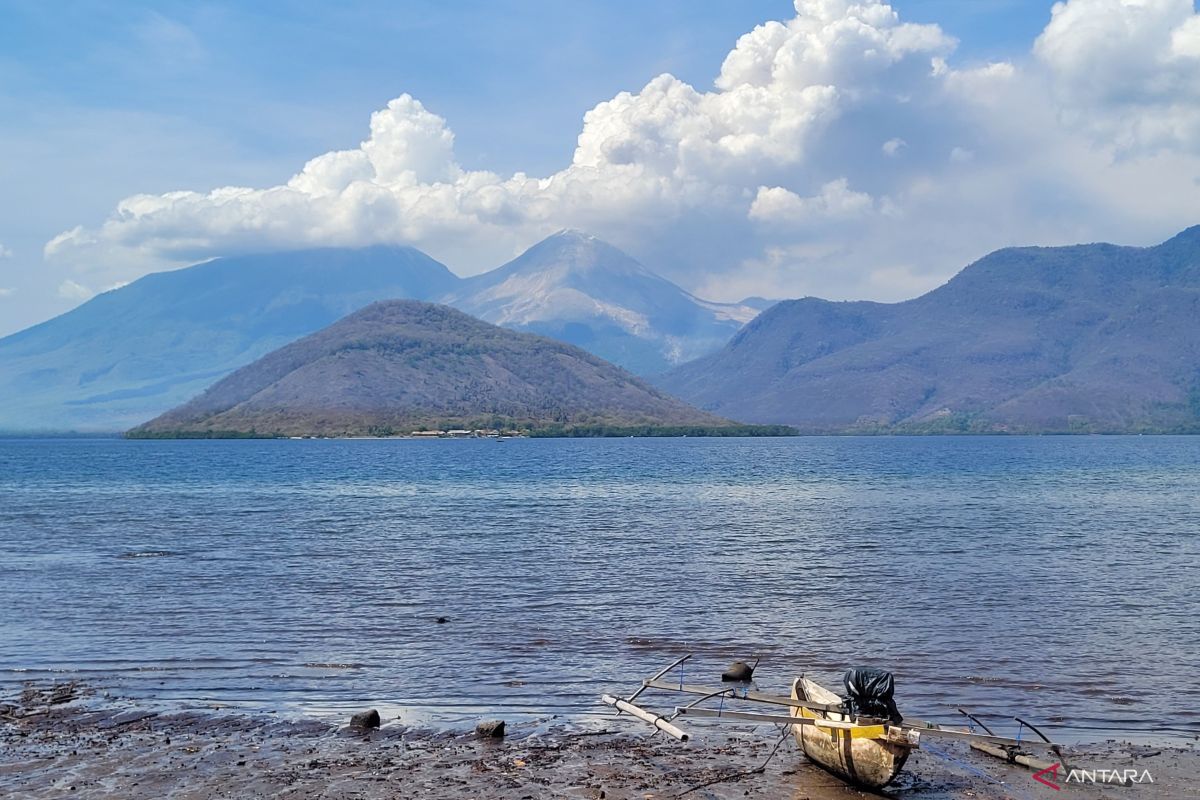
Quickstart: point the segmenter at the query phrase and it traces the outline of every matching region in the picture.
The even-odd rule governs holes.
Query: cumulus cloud
[[[11,296],[15,294],[15,289],[9,288],[0,287],[0,298],[6,298]]]
[[[1049,70],[1055,95],[1061,104],[1066,121],[1088,133],[1094,140],[1127,151],[1179,148],[1200,153],[1200,19],[1191,0],[1072,0],[1055,4],[1050,22],[1034,44],[1034,54]]]
[[[447,121],[407,94],[371,115],[368,137],[356,148],[318,155],[281,186],[132,196],[101,224],[70,229],[46,244],[46,257],[94,271],[93,286],[134,277],[141,271],[215,255],[316,245],[413,244],[467,273],[490,267],[557,228],[582,227],[625,247],[689,287],[729,300],[741,293],[779,296],[802,293],[896,299],[934,284],[971,258],[1009,243],[1056,243],[1091,238],[1150,239],[1188,221],[1185,210],[1200,203],[1197,112],[1200,87],[1200,26],[1190,0],[1072,0],[1058,5],[1028,59],[1020,63],[954,64],[955,39],[936,25],[906,23],[890,5],[874,0],[796,0],[793,19],[766,23],[738,38],[710,89],[697,88],[664,73],[638,91],[621,93],[586,112],[571,162],[550,176],[501,175],[461,165]],[[1136,193],[1151,183],[1159,188],[1150,201]]]
[[[14,256],[12,250],[7,247],[2,243],[0,243],[0,260],[10,259]]]
[[[845,177],[823,185],[818,195],[811,197],[801,197],[782,187],[760,187],[749,209],[749,215],[752,219],[772,223],[799,224],[850,220],[862,217],[873,210],[874,202],[870,195],[851,190]]]
[[[829,181],[806,172],[813,144],[847,111],[900,101],[934,81],[930,60],[948,55],[955,42],[936,26],[904,23],[887,4],[796,0],[797,16],[786,23],[770,22],[741,37],[722,66],[713,91],[701,91],[667,74],[653,79],[639,92],[620,94],[587,112],[570,165],[545,178],[466,170],[454,159],[452,134],[444,120],[404,94],[371,116],[370,135],[357,149],[331,152],[313,159],[285,185],[262,189],[229,186],[207,193],[183,191],[126,198],[102,226],[67,230],[46,245],[46,256],[80,264],[91,262],[146,264],[158,259],[180,263],[214,254],[321,244],[359,245],[383,241],[409,242],[477,270],[563,225],[590,229],[635,246],[640,232],[658,237],[692,229],[696,219],[712,216],[746,220],[749,194],[768,179],[786,181],[786,190],[817,190]]]

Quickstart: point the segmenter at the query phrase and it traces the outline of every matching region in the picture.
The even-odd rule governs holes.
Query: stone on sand
[[[499,738],[504,736],[505,730],[505,722],[502,720],[486,720],[478,723],[475,730],[478,736],[486,738]]]
[[[379,713],[376,709],[371,709],[366,711],[355,714],[351,717],[350,724],[351,728],[361,729],[365,730],[380,727],[381,721]]]

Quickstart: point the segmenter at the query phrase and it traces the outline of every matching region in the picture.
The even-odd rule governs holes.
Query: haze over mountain
[[[458,279],[442,265],[413,248],[380,246],[354,250],[324,249],[217,259],[184,269],[148,275],[129,285],[98,295],[73,311],[0,340],[0,431],[121,431],[188,399],[228,372],[374,301],[392,298],[435,298],[449,291]]]
[[[580,346],[637,374],[650,375],[717,349],[770,302],[755,298],[748,304],[725,304],[701,300],[654,273],[622,251],[583,232],[565,229],[532,247],[517,258],[492,271],[468,279],[443,301],[481,319],[515,329],[535,332]]]
[[[745,422],[792,424],[806,430],[943,430],[1124,431],[1200,430],[1200,229],[1198,225],[1155,247],[1137,248],[1098,244],[1051,248],[1014,248],[997,251],[966,268],[947,284],[918,298],[903,303],[830,302],[813,298],[781,302],[748,325],[721,351],[675,369],[657,383],[702,408]]]
[[[580,232],[565,231],[547,239],[504,267],[464,281],[418,250],[403,247],[333,248],[218,259],[181,270],[157,273],[98,296],[69,313],[0,340],[0,431],[119,431],[181,403],[239,366],[380,299],[444,300],[505,326],[538,332],[571,342],[640,373],[661,371],[680,360],[716,350],[767,302],[756,298],[741,306],[704,302],[654,274],[620,251]]]
[[[283,435],[345,435],[408,432],[414,429],[487,426],[608,425],[722,425],[728,422],[693,408],[595,356],[571,345],[491,325],[448,307],[413,301],[378,302],[237,370],[188,403],[134,430],[132,435],[239,433]]]

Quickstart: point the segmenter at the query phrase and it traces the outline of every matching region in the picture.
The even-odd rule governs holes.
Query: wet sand
[[[650,734],[636,723],[615,719],[607,729],[586,731],[550,724],[511,726],[505,739],[483,740],[470,733],[411,729],[386,721],[378,731],[358,732],[320,720],[281,720],[273,715],[202,710],[162,712],[130,702],[98,698],[75,686],[28,688],[22,697],[0,702],[0,798],[103,798],[207,800],[219,798],[495,798],[513,800],[538,798],[639,799],[671,798],[825,800],[870,797],[807,762],[788,736],[777,749],[774,731],[692,726],[698,740],[686,745]],[[926,800],[953,798],[1200,798],[1200,742],[1179,742],[1158,746],[1112,741],[1068,749],[1074,767],[1150,770],[1154,784],[1087,786],[1067,784],[1058,792],[1034,782],[1029,770],[979,756],[960,745],[937,745],[941,755],[918,750],[885,796]]]

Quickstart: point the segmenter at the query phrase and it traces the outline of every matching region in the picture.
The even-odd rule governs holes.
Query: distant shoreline
[[[1146,431],[1071,431],[1054,430],[1036,431],[917,431],[890,430],[870,431],[811,431],[792,429],[789,433],[612,433],[602,434],[580,433],[528,433],[508,435],[502,438],[776,438],[946,438],[1021,438],[1050,437],[1078,438],[1095,437],[1151,437],[1162,438],[1200,436],[1200,430]],[[0,441],[59,439],[96,440],[126,439],[133,440],[210,439],[296,440],[414,440],[448,438],[489,438],[485,437],[438,437],[434,436],[349,434],[336,436],[306,435],[187,432],[147,435],[117,431],[96,433],[43,431],[39,432],[0,432]],[[785,428],[789,426],[770,426]]]
[[[282,432],[261,433],[254,431],[144,431],[135,429],[122,434],[125,439],[334,439],[338,440],[361,439],[500,439],[523,438],[719,438],[782,437],[799,435],[795,428],[780,425],[676,426],[553,425],[534,428],[523,428],[496,434],[481,435],[475,432],[442,428],[413,431],[407,434],[350,432],[334,435]]]

